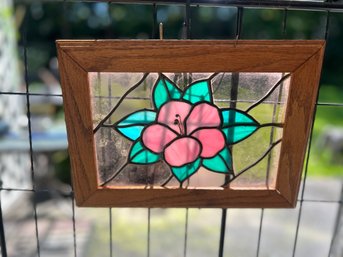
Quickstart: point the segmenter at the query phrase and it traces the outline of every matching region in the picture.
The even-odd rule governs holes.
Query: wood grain
[[[305,41],[234,41],[230,40],[226,41],[184,40],[167,40],[163,41],[155,40],[146,40],[142,41],[136,40],[119,41],[113,40],[111,41],[58,41],[57,44],[85,69],[90,72],[125,72],[129,71],[134,72],[209,72],[290,72],[295,70],[305,60],[311,55],[322,47],[322,41],[316,41],[309,43]]]
[[[66,119],[74,188],[76,201],[79,206],[114,207],[228,207],[289,208],[295,206],[301,178],[301,173],[316,100],[325,43],[321,41],[245,41],[167,40],[124,40],[84,40],[66,41],[57,41],[58,54]],[[93,132],[90,87],[88,79],[88,72],[291,72],[291,80],[287,105],[276,185],[271,185],[267,188],[251,188],[237,189],[229,188],[215,190],[201,189],[164,189],[157,187],[151,189],[123,187],[102,188],[98,186],[98,175]]]
[[[97,170],[94,140],[92,129],[92,118],[90,92],[88,80],[88,73],[84,70],[64,52],[58,49],[59,68],[61,77],[64,108],[67,129],[69,150],[71,163],[73,188],[75,195],[76,203],[80,206],[87,197],[97,190]]]
[[[114,206],[119,207],[149,207],[153,208],[158,207],[162,208],[166,207],[181,208],[185,207],[204,208],[227,208],[231,207],[242,208],[259,208],[262,206],[276,208],[287,208],[291,207],[290,203],[280,194],[275,190],[258,189],[242,190],[234,190],[230,189],[222,190],[207,190],[195,189],[191,190],[187,189],[173,189],[156,188],[152,189],[106,189],[98,190],[93,194],[84,202],[83,206],[102,207]]]
[[[296,204],[300,183],[307,143],[314,113],[314,110],[317,97],[322,64],[324,52],[324,47],[323,47],[309,58],[292,74],[288,98],[288,101],[285,118],[286,123],[283,130],[283,139],[281,148],[278,173],[277,174],[277,188],[294,207]]]

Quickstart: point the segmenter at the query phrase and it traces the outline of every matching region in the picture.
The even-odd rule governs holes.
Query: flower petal
[[[189,113],[192,107],[191,105],[185,102],[179,101],[170,101],[161,107],[157,118],[158,122],[166,125],[172,129],[180,134],[184,132],[184,121],[186,117]],[[178,119],[179,117],[179,123],[181,123],[181,127],[183,131],[183,132],[180,131],[180,127],[179,125],[174,123],[176,119]]]
[[[142,141],[145,146],[146,147],[150,150],[156,153],[161,153],[166,145],[177,137],[177,136],[178,135],[168,128],[159,124],[155,124],[148,126],[144,131],[142,137]]]
[[[199,128],[210,127],[216,127],[220,125],[221,121],[219,112],[217,108],[207,103],[203,103],[196,105],[192,110],[189,116],[186,121],[186,127],[187,133],[188,135],[192,133],[195,129]]]
[[[198,141],[192,138],[188,137],[184,137],[174,140],[170,145],[166,147],[164,153],[165,161],[170,165],[174,167],[179,167],[191,162],[195,161],[198,157],[200,153],[201,149],[201,147]]]
[[[225,147],[225,140],[223,135],[221,131],[217,129],[213,128],[211,129],[201,129],[194,132],[191,136],[198,139],[201,143],[202,145],[202,150],[200,156],[204,158],[209,158],[214,156]]]

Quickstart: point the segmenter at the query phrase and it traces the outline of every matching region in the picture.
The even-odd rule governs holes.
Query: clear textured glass
[[[274,86],[286,74],[278,73],[193,73],[150,73],[140,85],[127,95],[125,99],[119,99],[143,77],[144,73],[89,73],[92,97],[93,124],[94,128],[102,121],[104,125],[95,133],[99,177],[101,182],[113,186],[157,186],[178,187],[181,180],[183,187],[207,187],[220,188],[226,181],[231,180],[230,187],[234,188],[255,187],[272,187],[275,182],[280,150],[280,144],[270,149],[273,143],[282,137],[282,125],[274,127],[270,124],[282,124],[284,120],[288,91],[289,79],[285,79],[279,86]],[[149,142],[161,136],[157,129],[147,137],[142,136],[150,125],[160,123],[159,116],[164,106],[172,101],[186,103],[188,109],[179,112],[188,113],[185,117],[177,117],[169,121],[167,117],[163,126],[177,135],[168,139],[164,137],[163,148],[151,148]],[[220,119],[220,129],[225,141],[225,147],[209,157],[196,158],[196,154],[205,154],[203,142],[217,148],[219,144],[204,133],[200,136],[196,132],[199,126],[209,127],[217,111]],[[192,160],[184,165],[172,165],[164,160],[168,155],[167,148],[182,137],[195,138],[201,146],[201,150],[190,146],[191,141],[184,147],[193,149],[185,152],[198,151],[193,157],[182,158],[184,149],[180,149],[179,159]],[[122,100],[121,104],[107,119],[103,120],[117,103]],[[186,124],[192,115],[198,118],[197,122]],[[108,181],[120,168],[122,170],[114,178]],[[200,109],[201,104],[215,107]],[[257,106],[250,107],[264,98]],[[196,107],[201,110],[200,114],[196,113]],[[273,93],[266,95],[274,87]],[[171,109],[168,114],[174,114]]]

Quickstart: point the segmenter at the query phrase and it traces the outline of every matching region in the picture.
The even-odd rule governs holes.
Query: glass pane
[[[219,189],[228,180],[231,187],[272,186],[277,171],[280,145],[275,143],[281,138],[288,92],[289,79],[281,73],[153,73],[145,75],[141,73],[89,73],[92,97],[93,121],[95,137],[100,184],[108,186],[148,186],[146,185],[173,187],[193,187],[211,187]],[[277,83],[283,78],[283,83]],[[132,87],[129,93],[124,94]]]

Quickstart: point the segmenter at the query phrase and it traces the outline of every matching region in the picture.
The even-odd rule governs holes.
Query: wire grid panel
[[[138,209],[131,211],[124,209],[103,209],[95,210],[75,209],[72,193],[69,194],[69,210],[64,215],[69,222],[64,224],[66,230],[70,237],[64,238],[71,249],[66,256],[93,256],[82,248],[82,244],[95,230],[87,230],[89,217],[96,216],[101,218],[103,222],[96,222],[96,227],[105,226],[101,234],[104,238],[98,241],[99,245],[108,247],[101,249],[103,255],[122,256],[129,253],[129,256],[168,256],[165,251],[169,250],[178,256],[199,256],[205,252],[205,256],[228,256],[234,252],[240,252],[242,256],[264,256],[272,250],[273,238],[284,238],[283,242],[276,251],[282,256],[307,256],[306,247],[306,222],[310,222],[312,231],[326,231],[330,238],[317,233],[315,236],[326,242],[326,252],[319,251],[312,243],[311,247],[313,256],[339,256],[338,249],[335,236],[340,234],[332,227],[338,227],[339,217],[336,224],[328,222],[321,227],[318,224],[335,219],[322,211],[332,208],[334,214],[337,208],[342,209],[342,199],[330,196],[326,198],[321,195],[313,199],[306,198],[311,182],[307,180],[308,164],[311,157],[312,142],[310,141],[302,190],[300,195],[298,208],[294,210],[259,210],[252,211],[230,210],[208,210],[182,209],[178,210]],[[37,189],[36,180],[36,168],[34,164],[34,156],[35,150],[32,137],[32,121],[30,96],[38,95],[30,91],[27,73],[30,66],[26,58],[28,49],[26,40],[28,31],[24,31],[22,40],[25,68],[25,92],[1,91],[1,97],[12,95],[25,97],[26,102],[28,125],[28,135],[27,142],[31,168],[32,188],[20,188],[9,185],[3,185],[1,189],[1,203],[4,203],[4,192],[20,192],[20,198],[33,196],[49,190]],[[34,202],[27,207],[31,209],[31,214],[26,217],[30,222],[27,230],[32,240],[27,244],[34,248],[28,256],[53,256],[52,252],[47,252],[48,247],[47,232],[54,227],[46,225],[43,216],[36,214],[43,214],[47,207]],[[10,256],[7,251],[11,243],[11,219],[1,214],[1,222],[0,231],[2,256]],[[237,11],[237,37],[242,28],[243,7]],[[330,26],[330,13],[326,12],[327,20],[322,25],[324,31],[322,38],[327,37]],[[326,108],[343,108],[343,103],[324,102],[317,105]],[[277,226],[272,222],[275,218],[281,220],[286,220],[290,223],[290,227]],[[157,22],[156,15],[157,5],[152,5],[152,13],[154,22],[153,27],[156,33]],[[127,231],[132,241],[128,243],[121,239],[122,235],[117,231]],[[255,238],[234,243],[235,236],[242,238],[252,233]],[[169,234],[160,235],[161,224],[167,224]],[[175,234],[174,240],[172,244],[161,239]],[[287,30],[287,11],[285,10],[283,29]],[[211,222],[203,226],[197,225],[210,217]],[[317,214],[317,223],[311,220],[313,211]],[[52,94],[37,94],[43,97],[60,96]],[[190,12],[186,12],[185,20],[190,20]],[[120,223],[120,219],[128,216],[130,219]],[[200,235],[207,240],[202,241],[195,235]],[[57,236],[55,241],[62,242],[61,237]],[[94,256],[101,250],[99,246]],[[184,9],[192,10],[188,5]],[[13,248],[20,248],[17,243]],[[132,250],[139,249],[139,254]],[[158,252],[164,247],[164,252]],[[124,223],[125,230],[121,229]],[[190,26],[186,28],[191,32]],[[62,220],[60,216],[57,220]],[[173,217],[183,217],[177,219]],[[5,225],[5,230],[1,229]]]

